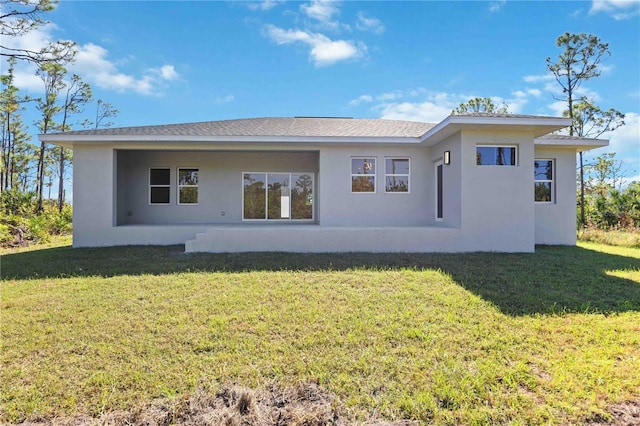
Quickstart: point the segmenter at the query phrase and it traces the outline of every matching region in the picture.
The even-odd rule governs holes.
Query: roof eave
[[[422,137],[422,141],[432,145],[437,143],[461,130],[468,129],[479,129],[490,128],[496,126],[500,126],[502,130],[510,130],[514,129],[521,130],[525,129],[533,133],[533,137],[538,137],[543,136],[555,131],[568,127],[572,122],[571,118],[549,117],[544,116],[536,117],[480,116],[450,115],[428,131]]]
[[[574,149],[578,152],[582,152],[607,146],[609,145],[609,140],[603,139],[590,139],[584,138],[562,139],[549,138],[539,137],[534,140],[534,144],[537,146],[542,146],[554,148],[561,148]]]
[[[106,143],[143,142],[176,143],[190,143],[188,142],[215,144],[235,143],[240,144],[260,143],[279,144],[394,144],[399,143],[418,144],[422,141],[420,137],[371,137],[305,136],[294,137],[290,136],[200,136],[178,135],[76,135],[72,136],[61,134],[45,134],[38,136],[41,141],[61,146],[70,147],[77,145],[98,145]]]

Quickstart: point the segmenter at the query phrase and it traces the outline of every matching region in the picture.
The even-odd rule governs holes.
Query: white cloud
[[[264,32],[266,36],[276,43],[281,45],[299,42],[310,46],[310,57],[316,66],[325,66],[334,64],[340,61],[356,58],[363,56],[366,51],[366,47],[364,44],[343,40],[332,40],[322,34],[299,30],[285,30],[269,24],[264,27]]]
[[[357,17],[358,19],[355,27],[362,31],[368,31],[372,32],[376,34],[381,34],[385,31],[385,27],[379,19],[370,17],[366,17],[362,12],[358,12]]]
[[[217,97],[214,102],[219,105],[221,104],[225,104],[233,102],[235,98],[234,95],[230,94],[222,97]]]
[[[146,95],[155,95],[159,93],[166,81],[178,80],[179,76],[173,65],[166,65],[156,68],[150,68],[140,76],[130,75],[120,70],[117,61],[108,60],[108,51],[103,47],[93,43],[76,46],[77,53],[73,63],[68,64],[67,69],[69,74],[78,74],[82,79],[91,84],[102,88],[120,91],[131,91]],[[57,27],[51,23],[31,31],[22,37],[10,37],[7,44],[11,47],[37,51],[55,39],[52,33]],[[43,82],[35,75],[36,69],[34,65],[23,61],[16,68],[16,86],[22,89],[38,93],[43,91]]]
[[[438,123],[451,114],[452,109],[429,101],[418,103],[412,103],[408,102],[384,104],[380,108],[380,117],[386,119],[415,121]]]
[[[550,81],[555,79],[553,75],[551,74],[545,74],[543,75],[530,75],[523,77],[523,80],[528,83],[532,83],[545,82]]]
[[[79,46],[75,63],[70,66],[70,71],[78,74],[91,83],[93,83],[102,88],[120,91],[125,91],[129,90],[146,95],[151,95],[158,94],[162,86],[162,81],[170,81],[178,79],[179,75],[175,70],[174,65],[167,65],[157,68],[152,68],[139,77],[132,76],[119,71],[115,64],[107,59],[108,51],[102,47],[92,43]]]
[[[309,17],[323,23],[328,23],[332,22],[333,16],[339,14],[338,5],[339,7],[340,2],[336,1],[322,0],[313,0],[308,4],[304,4],[300,6],[301,10]]]
[[[610,144],[608,148],[609,152],[625,153],[634,154],[636,163],[640,163],[640,114],[633,112],[629,112],[625,114],[625,125],[620,127],[612,132],[604,135],[601,137],[610,139]]]
[[[591,7],[589,11],[589,15],[593,15],[601,12],[609,15],[616,20],[626,20],[634,17],[640,15],[640,3],[636,0],[593,0]]]
[[[373,101],[373,97],[370,95],[362,95],[357,98],[350,101],[349,104],[351,106],[356,106],[361,104],[362,103],[369,103]]]
[[[258,2],[240,2],[247,7],[252,10],[258,10],[267,11],[272,9],[280,4],[284,3],[284,0],[265,0]]]
[[[498,1],[494,1],[490,2],[489,8],[489,12],[492,13],[499,12],[506,3],[506,0],[500,0]]]
[[[178,79],[179,78],[179,74],[175,71],[175,69],[173,65],[165,65],[158,69],[153,69],[154,71],[158,71],[162,78],[169,81]]]

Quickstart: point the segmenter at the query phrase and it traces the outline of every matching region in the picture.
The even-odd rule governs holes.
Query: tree
[[[25,145],[29,141],[30,137],[24,126],[20,112],[25,109],[22,104],[31,100],[27,97],[20,96],[18,89],[14,84],[14,68],[16,61],[14,58],[10,58],[8,62],[9,67],[7,74],[0,76],[0,83],[4,87],[0,93],[0,191],[11,189],[16,181],[17,175],[24,172],[19,166],[23,162],[17,161],[18,155],[22,161],[25,153]]]
[[[477,97],[472,99],[471,99],[465,103],[460,104],[457,108],[452,111],[452,115],[461,115],[473,113],[481,113],[504,114],[508,114],[508,106],[504,103],[499,107],[494,104],[491,98],[486,97],[482,98]]]
[[[82,81],[80,77],[74,74],[70,82],[66,83],[66,93],[65,100],[61,108],[62,116],[62,120],[58,130],[65,131],[72,130],[68,122],[70,117],[83,111],[85,105],[91,101],[92,97],[92,92],[89,84]],[[64,180],[66,165],[66,158],[71,156],[70,150],[61,146],[58,151],[58,165],[59,163],[58,174],[59,179],[58,186],[58,209],[61,213],[64,206]]]
[[[107,128],[113,125],[114,123],[110,121],[103,121],[113,117],[116,117],[119,112],[112,104],[103,101],[100,98],[97,102],[96,112],[95,129],[102,127]]]
[[[63,108],[57,102],[60,91],[66,86],[63,80],[67,70],[62,65],[52,62],[48,62],[41,65],[37,72],[38,77],[40,77],[44,84],[45,94],[44,98],[38,99],[37,109],[41,112],[42,118],[37,124],[40,133],[45,134],[52,130],[58,130],[54,118]],[[41,141],[38,163],[37,190],[38,196],[38,211],[41,211],[43,207],[43,191],[46,161],[46,143]]]
[[[615,128],[625,123],[621,119],[625,117],[615,110],[609,110],[607,118],[594,104],[583,97],[577,96],[577,91],[584,81],[600,76],[599,64],[610,55],[608,43],[604,43],[596,36],[589,34],[571,34],[566,32],[557,38],[556,45],[563,49],[556,62],[552,62],[550,57],[546,58],[547,68],[553,75],[562,89],[563,96],[554,96],[554,98],[567,103],[566,116],[572,118],[573,123],[569,130],[571,136],[589,137],[579,133],[597,124],[598,120],[602,118],[601,124],[607,122],[609,117],[613,120],[608,123],[620,123]],[[580,227],[584,226],[585,222],[584,205],[584,165],[583,154],[581,151],[579,155],[580,193]],[[609,126],[599,127],[604,130],[595,132],[598,136],[607,131],[613,130]]]
[[[0,57],[11,58],[18,60],[25,60],[40,65],[47,62],[69,62],[75,55],[75,43],[68,41],[57,41],[46,45],[38,50],[32,50],[11,46],[11,40],[25,36],[30,32],[49,23],[40,16],[44,13],[53,10],[58,0],[0,0]]]

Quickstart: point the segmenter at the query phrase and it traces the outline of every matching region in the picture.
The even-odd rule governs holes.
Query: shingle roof
[[[92,136],[96,135],[107,136],[155,136],[159,135],[172,136],[271,136],[294,137],[420,137],[435,125],[430,123],[380,119],[362,119],[340,118],[293,117],[295,118],[256,118],[162,125],[113,128],[64,132],[70,136]]]

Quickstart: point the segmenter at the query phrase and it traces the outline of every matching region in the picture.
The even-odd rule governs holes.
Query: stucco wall
[[[534,250],[534,234],[535,222],[533,195],[534,145],[533,136],[520,133],[468,131],[462,131],[462,148],[461,191],[462,197],[461,228],[470,250],[494,251],[520,251],[525,252]],[[517,166],[494,166],[486,165],[480,166],[476,164],[476,148],[478,144],[485,145],[517,145]]]
[[[535,158],[555,160],[555,177],[554,182],[555,195],[553,203],[535,203],[535,244],[571,245],[575,245],[576,241],[576,152],[572,149],[558,149],[542,147],[535,147]]]
[[[436,201],[435,182],[429,186],[429,198],[433,200],[433,205],[431,213],[431,226],[454,227],[460,227],[461,221],[462,200],[461,185],[462,162],[461,159],[461,133],[459,132],[442,141],[431,149],[432,177],[435,181],[435,165],[443,160],[445,150],[451,152],[451,161],[449,165],[443,165],[443,216],[442,221],[435,221],[435,205]]]
[[[243,172],[310,172],[317,178],[318,164],[318,155],[316,151],[304,152],[282,152],[168,151],[136,151],[118,150],[118,225],[139,224],[219,224],[242,223],[242,210]],[[177,171],[178,167],[199,168],[198,205],[177,205]],[[150,167],[165,167],[171,170],[170,204],[149,204],[149,179],[148,175]]]
[[[393,146],[389,147],[370,146],[348,147],[323,147],[320,152],[319,212],[320,222],[322,226],[411,226],[432,224],[434,207],[433,192],[432,188],[434,176],[429,147],[420,146],[414,147]],[[376,193],[351,193],[351,161],[352,157],[376,158]],[[410,189],[408,193],[385,193],[385,158],[391,157],[410,158]]]

